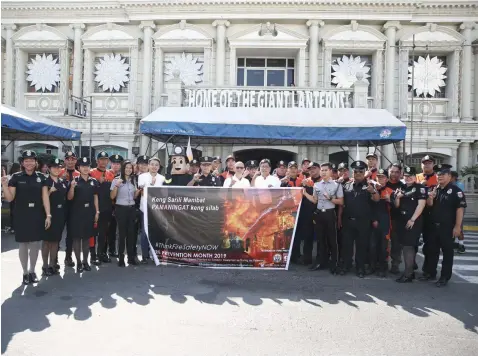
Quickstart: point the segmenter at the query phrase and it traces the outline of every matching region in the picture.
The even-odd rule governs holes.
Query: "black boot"
[[[31,273],[29,273],[29,277],[30,283],[37,283],[39,282],[37,276],[35,272]]]
[[[30,282],[29,274],[24,274],[23,277],[22,281],[23,285],[27,285],[31,283]]]
[[[125,267],[124,256],[125,255],[120,255],[118,261],[118,266],[121,267]]]
[[[65,262],[65,266],[67,267],[71,267],[71,268],[75,267],[75,264],[72,259],[71,255],[67,255],[64,262]]]

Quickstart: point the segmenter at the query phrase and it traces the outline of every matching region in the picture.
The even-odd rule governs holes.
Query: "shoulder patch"
[[[449,189],[447,192],[447,194],[451,194],[452,193],[452,189]]]
[[[420,192],[421,194],[425,194],[426,193],[425,188],[420,188]]]
[[[463,192],[459,191],[458,193],[457,191],[457,195],[459,198],[463,198]]]

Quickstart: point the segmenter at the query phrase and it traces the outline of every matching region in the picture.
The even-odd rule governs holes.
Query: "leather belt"
[[[335,208],[326,209],[324,208],[322,209],[316,209],[315,212],[321,212],[323,213],[331,211],[335,211]]]

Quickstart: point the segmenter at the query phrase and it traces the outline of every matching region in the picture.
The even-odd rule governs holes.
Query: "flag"
[[[188,143],[186,151],[186,154],[189,161],[192,161],[193,159],[193,154],[190,141],[190,136],[188,139]]]

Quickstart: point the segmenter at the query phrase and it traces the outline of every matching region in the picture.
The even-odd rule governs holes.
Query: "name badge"
[[[87,204],[84,204],[85,208],[88,208],[89,207],[89,203],[85,203]]]
[[[57,205],[57,208],[62,208],[62,204],[58,204],[60,205]]]
[[[35,205],[35,203],[29,203],[28,206],[29,208],[33,208]]]

